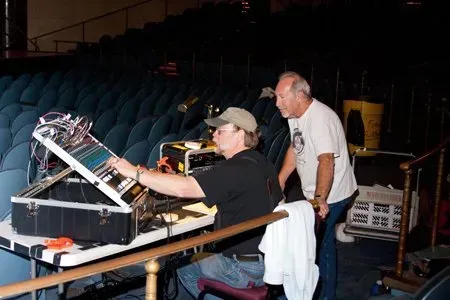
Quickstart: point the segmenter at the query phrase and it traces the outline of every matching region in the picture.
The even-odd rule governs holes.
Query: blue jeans
[[[202,278],[213,279],[227,284],[233,287],[240,288],[246,288],[250,280],[251,281],[255,282],[255,286],[260,286],[264,285],[263,277],[264,273],[264,262],[261,254],[258,262],[241,262],[236,259],[226,257],[221,254],[212,254],[212,255],[200,260],[191,263],[178,269],[177,273],[180,281],[186,289],[196,298],[197,298],[200,292],[197,286],[197,279]],[[206,295],[205,298],[209,300],[218,298],[211,295]]]
[[[329,205],[329,214],[325,220],[325,228],[321,242],[319,253],[319,269],[321,286],[320,299],[327,300],[332,300],[336,299],[337,266],[336,243],[335,226],[339,218],[352,198],[350,197],[338,202]]]

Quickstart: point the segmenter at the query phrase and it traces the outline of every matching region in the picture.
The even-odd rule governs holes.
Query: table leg
[[[31,258],[30,257],[31,269],[31,279],[35,279],[37,275],[36,272],[37,272],[37,268],[36,266],[37,264],[35,259]],[[31,292],[31,299],[33,300],[37,300],[37,291],[35,290]]]
[[[58,295],[59,299],[63,299],[65,298],[64,295],[64,283],[60,283],[59,285],[58,283]],[[63,272],[63,268],[59,267],[58,268],[58,273]]]

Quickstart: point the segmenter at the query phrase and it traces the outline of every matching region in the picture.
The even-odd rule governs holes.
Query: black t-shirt
[[[278,176],[274,167],[265,157],[255,150],[245,150],[236,154],[231,158],[222,162],[211,170],[194,176],[206,196],[202,200],[206,206],[211,207],[216,204],[218,211],[215,218],[215,228],[219,229],[233,225],[271,213],[283,196],[278,180]],[[241,254],[255,254],[259,252],[257,248],[266,227],[261,227],[223,240],[217,244],[218,248],[224,255]]]

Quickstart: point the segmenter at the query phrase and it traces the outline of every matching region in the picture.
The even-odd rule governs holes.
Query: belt
[[[262,261],[261,259],[261,255],[259,254],[253,254],[243,255],[234,254],[230,255],[223,255],[231,259],[235,259],[239,261],[246,262],[257,262]]]

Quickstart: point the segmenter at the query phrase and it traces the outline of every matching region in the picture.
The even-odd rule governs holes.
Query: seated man
[[[272,212],[274,208],[283,198],[276,171],[272,164],[262,155],[254,150],[259,140],[259,134],[256,121],[252,114],[242,108],[230,107],[218,117],[204,120],[209,125],[216,128],[212,139],[216,144],[216,152],[227,159],[211,170],[196,175],[184,177],[176,175],[160,173],[139,168],[132,165],[124,159],[110,159],[109,164],[124,176],[135,178],[142,184],[160,193],[185,198],[200,198],[207,207],[217,206],[218,211],[215,217],[215,229],[219,229],[259,217]],[[222,253],[212,254],[206,258],[192,263],[179,269],[178,275],[183,285],[196,298],[200,292],[197,286],[197,279],[202,278],[215,279],[237,288],[245,288],[250,281],[255,282],[255,286],[263,286],[264,263],[258,247],[264,231],[264,226],[221,241],[217,243],[217,249]]]

